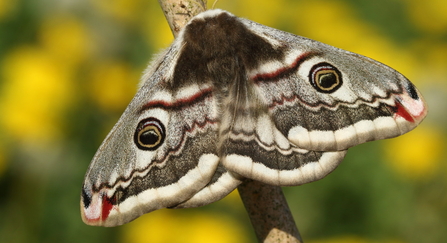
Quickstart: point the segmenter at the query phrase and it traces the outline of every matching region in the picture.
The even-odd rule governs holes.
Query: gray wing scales
[[[246,69],[245,75],[248,79],[229,92],[230,106],[225,107],[223,114],[228,117],[223,124],[228,129],[221,128],[222,145],[221,150],[225,167],[243,176],[276,185],[297,185],[324,177],[340,163],[349,147],[372,140],[394,137],[409,131],[418,125],[426,115],[426,108],[422,97],[415,87],[402,75],[385,65],[371,59],[314,41],[260,25],[248,20],[240,20],[257,37],[252,39],[252,43],[264,43],[257,54],[255,49],[250,54],[251,58],[262,54],[263,58],[253,58],[259,61],[255,64],[247,62],[243,65]],[[237,97],[249,97],[248,101]]]
[[[221,199],[227,195],[235,189],[242,182],[244,178],[229,171],[221,164],[219,164],[212,178],[208,184],[186,201],[179,204],[171,208],[184,208],[197,207],[209,204],[209,203],[217,201]]]
[[[285,53],[284,58],[279,61],[275,59],[260,64],[260,68],[249,70],[249,76],[258,89],[260,95],[269,108],[271,116],[280,131],[292,142],[299,147],[310,150],[323,151],[343,150],[364,142],[398,136],[415,128],[423,119],[428,111],[420,93],[410,81],[393,69],[372,59],[311,40],[254,23],[248,20],[244,20],[246,25],[250,26],[251,30],[271,43],[272,47],[280,46]]]
[[[196,207],[221,199],[247,178],[278,186],[298,185],[320,179],[335,169],[343,159],[348,148],[364,142],[397,136],[411,130],[421,122],[427,113],[426,105],[420,93],[411,82],[398,72],[374,60],[308,39],[267,27],[220,10],[210,10],[195,17],[188,23],[171,46],[148,68],[138,92],[97,152],[86,174],[81,197],[81,209],[84,222],[94,225],[115,226],[131,221],[142,214],[164,207]]]
[[[142,86],[116,125],[100,147],[91,164],[86,175],[82,192],[81,207],[84,222],[94,225],[113,226],[123,224],[130,221],[143,214],[160,208],[173,207],[189,199],[209,183],[213,177],[220,161],[218,154],[216,142],[218,138],[218,121],[215,98],[211,88],[203,84],[192,83],[181,87],[173,87],[168,83],[172,60],[176,56],[167,51],[160,63],[154,63],[158,68],[152,68],[153,72]]]

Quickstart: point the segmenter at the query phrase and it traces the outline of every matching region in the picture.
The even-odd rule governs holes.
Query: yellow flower
[[[355,47],[358,43],[360,39],[364,41],[374,34],[373,26],[368,26],[355,16],[354,12],[351,6],[346,3],[339,1],[317,0],[313,1],[309,1],[301,2],[291,9],[300,9],[299,14],[290,15],[290,20],[296,28],[295,34],[301,35],[322,42],[342,48]]]
[[[422,88],[422,85],[435,85],[441,90],[447,90],[447,54],[447,42],[437,41],[428,38],[426,39],[418,39],[412,43],[411,48],[415,56],[420,60],[419,65],[415,68],[418,72],[416,77],[423,82],[418,83],[418,87]]]
[[[408,12],[415,25],[419,27],[419,28],[428,32],[443,35],[447,27],[447,16],[446,12],[447,6],[447,1],[443,0],[436,0],[424,1],[422,5],[420,0],[407,0],[408,4]]]
[[[39,39],[42,46],[47,52],[57,58],[61,63],[70,64],[77,64],[85,60],[87,56],[91,53],[91,48],[90,43],[94,42],[91,40],[87,30],[83,23],[73,17],[65,15],[63,16],[56,16],[50,15],[42,24],[39,31]]]
[[[238,242],[243,243],[248,242],[248,238],[241,225],[236,221],[221,214],[214,212],[207,213],[194,210],[183,209],[177,210],[162,209],[155,211],[143,216],[136,220],[124,226],[123,229],[122,242],[131,243],[141,243],[145,242],[158,243],[185,243],[189,242],[200,243],[206,243],[210,242],[217,243],[234,243]]]
[[[72,101],[74,89],[70,79],[70,72],[56,60],[52,59],[48,54],[40,49],[32,47],[20,47],[10,53],[4,58],[2,72],[4,79],[3,91],[0,95],[0,109],[2,114],[0,117],[0,123],[6,132],[19,140],[32,142],[37,144],[57,138],[61,132],[60,122],[61,114]]]
[[[145,17],[142,31],[145,35],[147,42],[157,49],[161,48],[165,48],[170,45],[174,38],[166,19],[164,16],[162,11],[158,8],[152,8],[148,9],[148,13]],[[148,56],[148,61],[150,58]]]
[[[412,131],[400,137],[391,139],[386,142],[387,146],[385,148],[387,159],[392,167],[402,176],[411,179],[426,179],[433,175],[436,172],[440,165],[442,152],[445,148],[444,144],[446,143],[441,135],[435,127],[425,126],[423,125]]]
[[[118,20],[122,22],[132,22],[136,20],[140,17],[141,10],[146,8],[142,8],[144,5],[144,1],[140,0],[95,0],[94,2],[97,7],[105,13]]]
[[[269,1],[249,0],[245,0],[243,1],[237,1],[237,9],[242,9],[241,13],[243,13],[241,17],[247,18],[253,21],[259,22],[265,25],[270,26],[276,26],[280,16],[283,15],[284,10],[283,6],[287,4],[284,0]]]
[[[300,9],[300,14],[291,14],[290,19],[296,27],[294,33],[309,38],[372,58],[376,60],[392,67],[408,77],[413,77],[420,63],[416,55],[408,51],[408,48],[398,46],[392,42],[378,31],[374,26],[366,23],[356,15],[352,7],[348,3],[341,1],[316,0],[310,1],[300,2],[289,9]]]
[[[109,61],[111,62],[102,63],[95,67],[93,69],[90,76],[91,80],[89,84],[90,95],[95,102],[104,110],[115,112],[122,111],[128,104],[135,94],[137,88],[137,84],[140,78],[140,73],[133,71],[127,64],[116,61]]]
[[[1,20],[5,17],[12,12],[12,10],[16,7],[17,1],[15,0],[0,0],[0,20]]]

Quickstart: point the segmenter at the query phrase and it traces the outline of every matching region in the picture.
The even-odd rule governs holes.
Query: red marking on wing
[[[143,106],[140,110],[140,112],[141,112],[147,109],[152,108],[160,107],[164,109],[172,109],[179,108],[183,106],[187,106],[204,99],[212,95],[213,88],[206,88],[208,89],[204,89],[197,93],[189,97],[184,98],[176,100],[175,102],[169,102],[161,100],[154,100],[149,102]]]
[[[304,61],[318,54],[314,52],[305,52],[296,58],[295,60],[290,66],[281,68],[269,73],[263,73],[257,74],[253,77],[251,79],[255,82],[266,80],[273,79],[281,75],[286,74],[291,71],[297,67]]]
[[[397,109],[395,114],[398,116],[399,116],[410,122],[414,122],[414,118],[413,117],[407,110],[400,102],[396,102],[396,107]]]
[[[102,201],[102,206],[101,221],[105,221],[108,217],[113,207],[112,200],[110,199],[105,195],[104,194]]]

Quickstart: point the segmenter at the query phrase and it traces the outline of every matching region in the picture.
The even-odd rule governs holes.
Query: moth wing
[[[263,182],[270,185],[287,186],[299,185],[317,180],[322,178],[335,169],[345,156],[346,151],[315,151],[303,149],[295,145],[279,130],[271,113],[263,98],[256,87],[243,79],[245,75],[241,75],[237,83],[230,92],[232,103],[227,105],[222,117],[220,132],[220,152],[223,164],[228,170],[244,177]]]
[[[293,143],[301,148],[318,151],[331,151],[342,150],[369,141],[394,137],[405,133],[416,127],[423,119],[427,113],[427,107],[421,94],[411,82],[397,71],[381,63],[366,57],[330,46],[319,42],[261,25],[248,20],[243,20],[246,26],[260,37],[271,44],[272,48],[281,48],[284,52],[283,58],[260,63],[257,68],[249,70],[249,78],[254,82],[258,92],[267,106],[277,128]]]
[[[423,98],[414,86],[398,72],[376,61],[311,40],[274,29],[234,16],[222,10],[211,10],[197,16],[185,27],[169,49],[153,65],[144,77],[145,81],[133,100],[96,154],[86,175],[82,193],[81,208],[84,221],[89,224],[111,226],[122,224],[132,220],[142,214],[164,207],[188,207],[206,204],[221,198],[231,191],[246,177],[274,185],[298,185],[322,178],[333,170],[341,162],[349,147],[368,141],[396,136],[409,131],[422,121],[427,111]]]
[[[189,199],[171,208],[186,208],[203,206],[221,199],[227,195],[235,189],[242,182],[244,178],[227,170],[220,162],[211,180],[208,184],[195,194]]]
[[[141,87],[117,123],[98,150],[92,161],[86,174],[81,197],[81,212],[84,222],[91,225],[114,226],[124,224],[144,214],[157,209],[177,206],[182,203],[184,207],[202,205],[221,198],[233,190],[241,182],[222,171],[216,174],[220,159],[216,145],[218,137],[218,121],[215,98],[210,87],[205,84],[199,84],[192,81],[189,86],[173,87],[168,81],[172,79],[173,67],[179,51],[178,42],[174,43],[150,68]],[[194,198],[193,202],[185,203],[198,192],[212,185],[213,194],[203,192]],[[228,186],[218,188],[220,184]]]
[[[394,137],[410,131],[422,121],[428,111],[420,93],[410,81],[393,69],[374,60],[309,39],[284,32],[243,19],[239,19],[250,33],[250,43],[244,43],[251,46],[250,53],[240,52],[239,60],[245,60],[242,66],[246,67],[245,76],[241,75],[230,94],[234,104],[224,115],[229,118],[223,123],[221,131],[223,163],[227,169],[243,176],[275,185],[298,185],[322,178],[334,169],[342,160],[348,148],[368,141]]]

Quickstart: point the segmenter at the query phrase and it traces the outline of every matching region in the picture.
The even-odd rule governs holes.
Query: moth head
[[[136,128],[134,135],[134,142],[137,147],[142,150],[147,150],[151,151],[155,150],[162,145],[166,136],[165,128],[162,122],[157,119],[153,117],[149,117],[144,119],[139,122]]]
[[[312,85],[318,92],[327,93],[332,93],[342,86],[343,82],[341,72],[337,68],[330,64],[326,62],[321,62],[316,64],[310,69],[309,76],[309,80]]]

